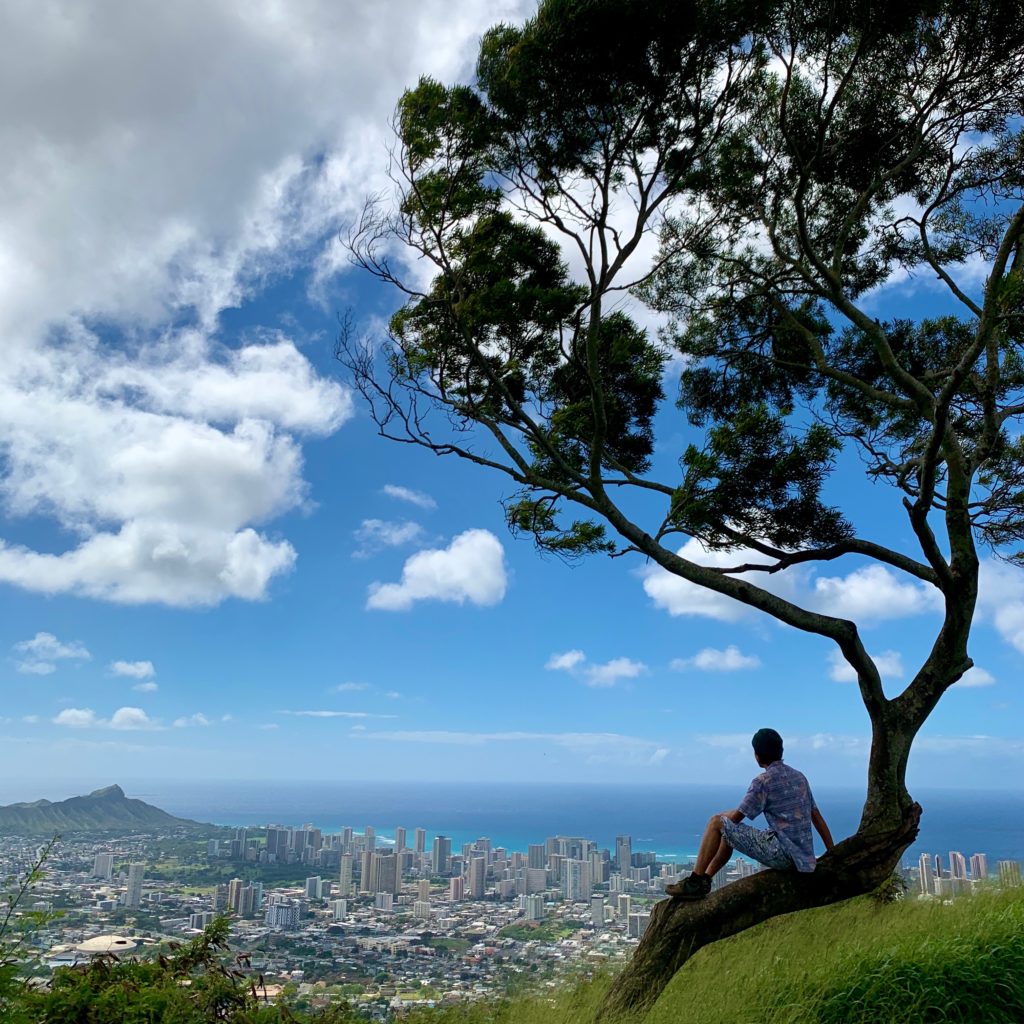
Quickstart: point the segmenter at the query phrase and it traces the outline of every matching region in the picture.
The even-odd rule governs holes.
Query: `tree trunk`
[[[613,984],[597,1018],[605,1024],[623,1015],[641,1013],[652,1006],[677,970],[700,948],[779,915],[835,903],[875,890],[893,872],[903,853],[917,836],[921,807],[914,802],[899,827],[885,832],[856,833],[819,859],[815,872],[802,874],[794,871],[763,871],[725,887],[703,900],[692,902],[667,898],[656,905],[645,933],[633,957]]]

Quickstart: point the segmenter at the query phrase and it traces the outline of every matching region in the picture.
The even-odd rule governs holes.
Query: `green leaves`
[[[728,422],[710,429],[705,448],[689,447],[683,456],[684,480],[673,499],[672,522],[684,532],[703,540],[710,548],[733,548],[742,546],[736,539],[736,533],[765,540],[778,548],[793,550],[811,545],[831,545],[852,536],[852,529],[839,510],[823,504],[819,494],[841,444],[829,430],[816,423],[800,434],[789,430],[783,418],[762,405],[744,407]]]

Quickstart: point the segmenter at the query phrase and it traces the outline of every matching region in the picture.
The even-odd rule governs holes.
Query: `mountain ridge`
[[[128,830],[158,827],[197,826],[203,823],[176,817],[163,810],[136,798],[129,798],[118,783],[60,801],[40,800],[0,806],[0,833],[19,834],[63,833],[79,831]]]

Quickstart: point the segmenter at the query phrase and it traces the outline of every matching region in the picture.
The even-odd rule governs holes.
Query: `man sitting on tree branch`
[[[686,880],[666,886],[668,896],[689,900],[702,899],[710,893],[714,875],[727,864],[735,849],[771,869],[813,872],[815,865],[811,824],[816,829],[829,851],[834,845],[829,829],[816,805],[805,775],[783,763],[783,741],[779,733],[768,727],[754,733],[752,744],[756,761],[765,770],[752,781],[744,798],[736,809],[714,815],[710,818],[702,840],[694,870]],[[764,831],[742,823],[744,817],[753,819],[763,812],[770,828]]]

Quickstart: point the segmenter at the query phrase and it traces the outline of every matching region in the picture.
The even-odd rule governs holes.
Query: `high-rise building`
[[[451,838],[441,835],[434,837],[432,853],[432,870],[434,874],[441,875],[447,874],[450,870],[451,850]]]
[[[430,916],[430,905],[428,901],[416,900],[413,905],[413,917],[420,920],[427,920]]]
[[[543,868],[527,868],[525,874],[526,885],[525,888],[527,894],[542,893],[547,887],[547,871]]]
[[[288,930],[298,928],[301,917],[301,906],[294,901],[283,901],[271,904],[266,908],[265,922],[268,927]]]
[[[426,830],[422,828],[416,828],[414,832],[414,851],[419,854],[425,853],[426,841]]]
[[[464,899],[465,895],[465,879],[460,875],[451,878],[449,884],[449,900],[453,902],[458,902]]]
[[[473,857],[470,863],[469,880],[469,892],[472,899],[483,899],[485,893],[487,862],[485,854]]]
[[[360,871],[359,892],[370,892],[374,891],[371,887],[371,881],[373,858],[373,851],[368,850],[364,850],[360,858]]]
[[[392,912],[394,897],[392,893],[380,891],[375,894],[375,909],[387,912]]]
[[[538,921],[543,920],[545,916],[544,901],[543,896],[536,894],[523,896],[524,904],[525,918],[529,921]]]
[[[396,827],[395,834],[395,840],[394,847],[396,854],[400,854],[406,849],[406,829],[403,827]]]
[[[346,898],[352,896],[353,862],[353,855],[350,853],[343,853],[340,860],[339,889],[339,896]]]
[[[933,863],[931,855],[922,852],[919,859],[919,875],[920,887],[922,895],[929,895],[935,893],[935,883]]]
[[[342,828],[341,839],[343,850],[350,850],[353,842],[353,830],[351,826],[346,826]]]
[[[1021,885],[1021,866],[1019,862],[1010,860],[1001,860],[997,862],[997,868],[1000,884],[1002,887],[1015,887]]]
[[[343,920],[347,915],[347,900],[343,899],[338,899],[331,902],[330,905],[334,921]]]
[[[370,884],[364,888],[368,891],[376,893],[385,892],[396,894],[400,888],[400,881],[397,870],[398,859],[393,850],[378,850],[371,854]]]
[[[305,879],[305,895],[307,899],[320,899],[322,895],[322,880],[320,876],[312,876]]]
[[[371,826],[366,826],[364,832],[366,846],[365,848],[370,851],[374,851],[376,842],[375,829]]]
[[[530,868],[545,868],[547,855],[544,844],[528,844],[527,865]]]
[[[986,854],[982,853],[974,853],[970,859],[970,871],[972,879],[976,881],[982,881],[988,879],[988,859]]]
[[[934,873],[936,879],[940,879],[943,877],[943,873],[941,855],[936,854],[934,858]]]
[[[616,899],[617,905],[617,915],[620,920],[627,921],[631,910],[631,896],[627,894],[619,894]]]
[[[651,918],[649,913],[630,913],[628,920],[628,937],[642,938]]]
[[[210,839],[207,843],[207,856],[211,858],[216,858],[220,856],[220,843],[219,839]]]
[[[418,899],[421,900],[429,901],[430,893],[430,881],[427,879],[419,879],[417,886]]]
[[[108,852],[102,852],[95,855],[92,874],[96,877],[107,880],[112,879],[114,858],[113,854]]]
[[[967,880],[967,861],[963,854],[958,851],[950,851],[949,855],[950,863],[950,877],[956,879]]]
[[[589,901],[591,897],[591,883],[589,861],[568,859],[562,863],[562,886],[564,898],[570,902]]]
[[[603,895],[593,895],[591,898],[591,917],[593,928],[602,928],[605,922],[605,899]]]
[[[493,857],[492,850],[492,843],[489,837],[481,837],[475,842],[474,846],[476,850],[484,855],[488,864],[492,861]]]
[[[124,906],[128,908],[138,908],[141,902],[142,890],[145,868],[145,864],[136,862],[129,864]]]
[[[631,835],[618,835],[615,840],[615,863],[620,873],[625,874],[632,865]]]
[[[241,893],[244,883],[242,879],[238,878],[229,880],[227,894],[227,909],[234,912],[238,912],[241,897]]]

